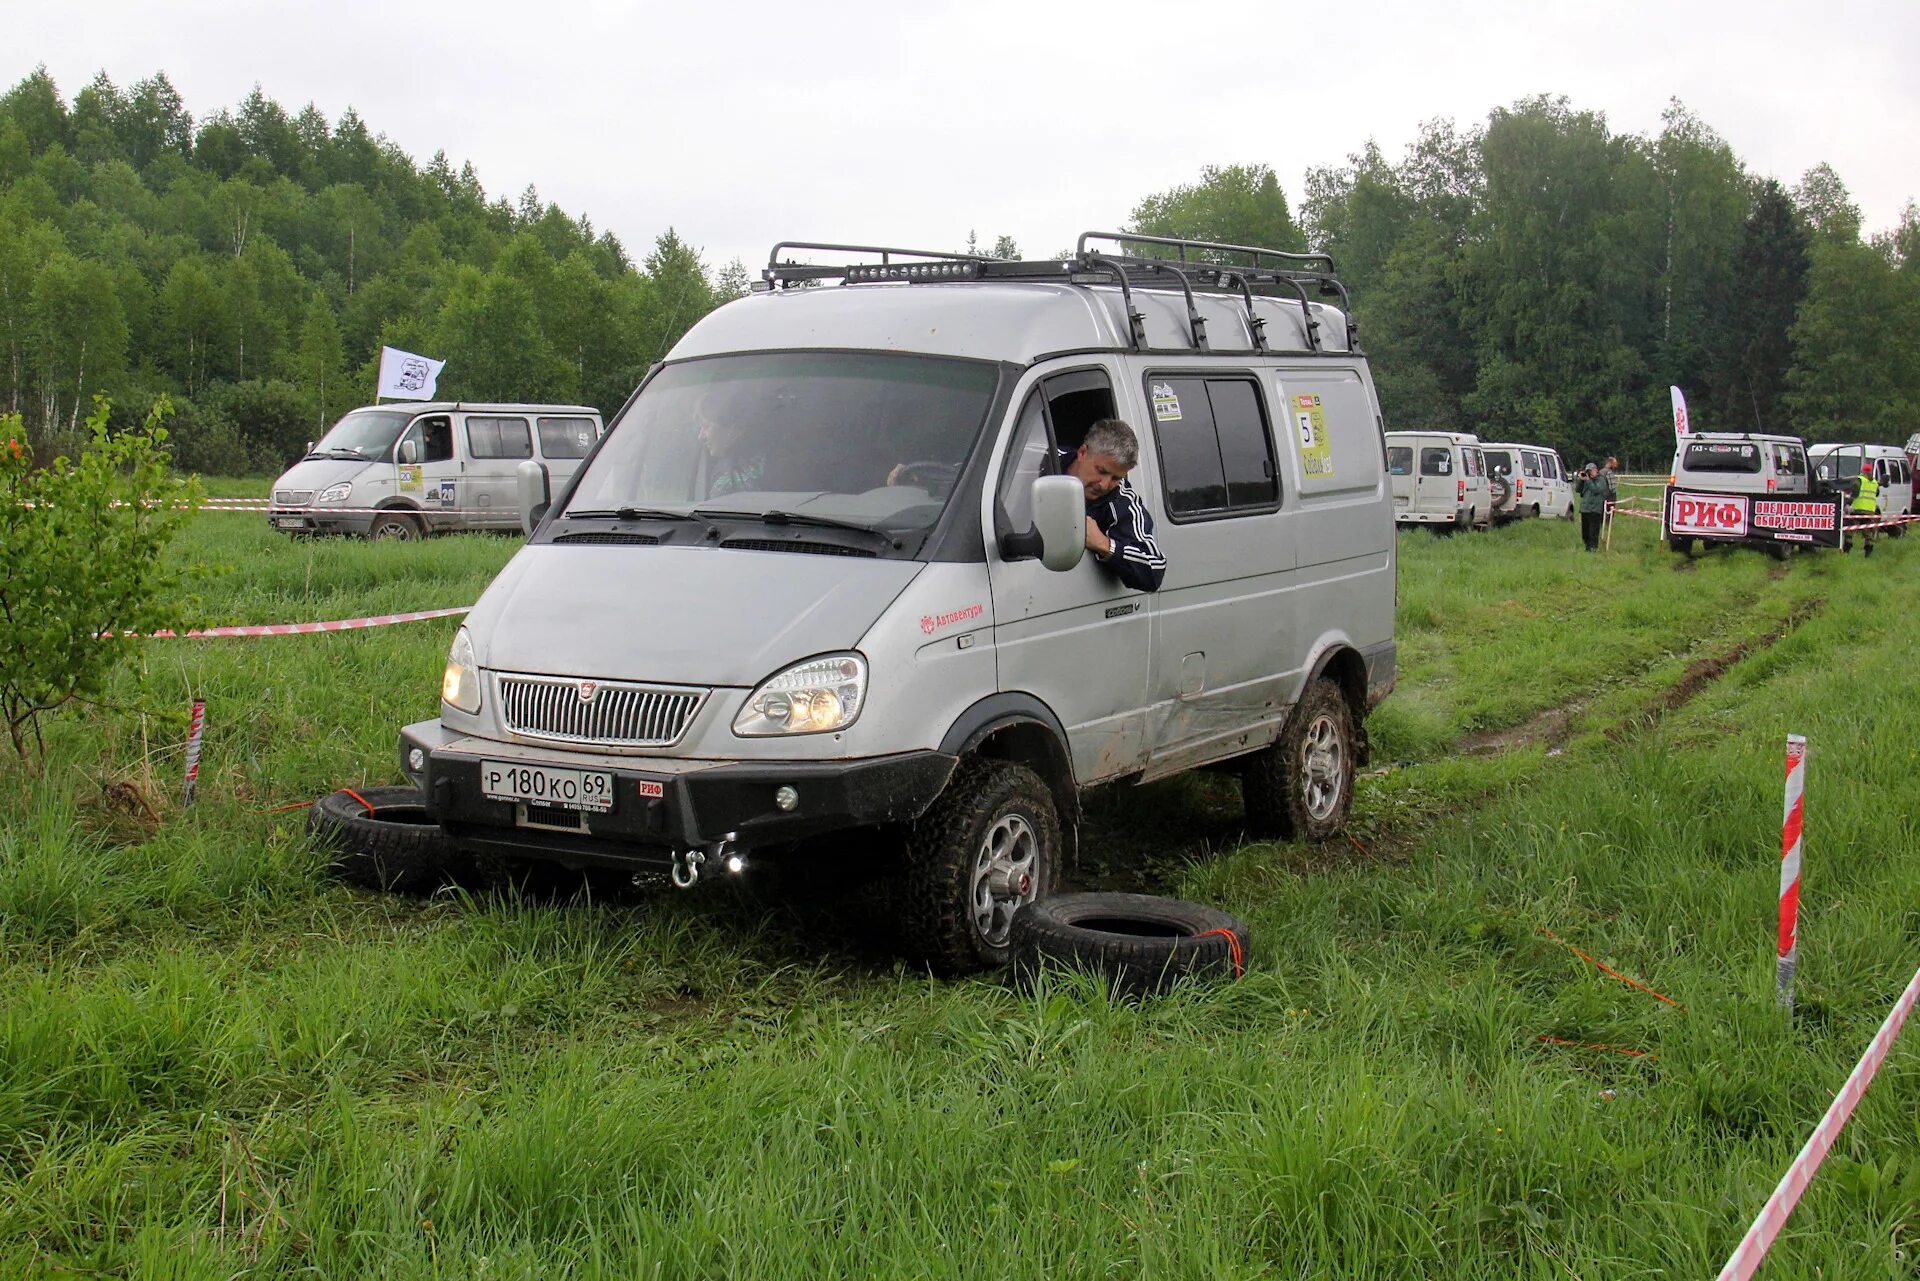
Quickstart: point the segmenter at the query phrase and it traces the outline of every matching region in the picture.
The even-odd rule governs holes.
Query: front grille
[[[274,493],[274,501],[277,505],[286,506],[304,506],[311,504],[315,491],[304,490],[276,489]]]
[[[721,544],[724,548],[867,558],[874,558],[878,555],[874,550],[813,541],[792,541],[753,539],[728,539]]]
[[[538,677],[503,676],[498,679],[504,724],[512,733],[571,742],[623,746],[668,746],[679,739],[708,692],[703,689],[674,686],[657,686]]]

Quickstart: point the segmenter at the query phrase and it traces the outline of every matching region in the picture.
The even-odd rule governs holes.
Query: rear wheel
[[[1248,758],[1242,769],[1243,796],[1249,828],[1257,835],[1285,839],[1325,840],[1343,827],[1351,803],[1357,760],[1357,743],[1352,710],[1337,684],[1323,677],[1310,685],[1274,744]]]
[[[1668,538],[1668,546],[1673,553],[1683,556],[1690,556],[1694,542],[1692,538],[1673,536]]]
[[[1048,786],[1032,769],[1014,762],[976,757],[962,760],[938,800],[909,826],[902,920],[910,947],[940,973],[957,973],[1004,965],[1011,957],[1010,925],[1015,910],[1054,889],[1063,848],[1059,820]]]

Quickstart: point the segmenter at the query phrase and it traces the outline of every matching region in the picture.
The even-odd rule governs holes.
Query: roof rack
[[[774,245],[755,291],[814,286],[831,280],[846,285],[883,282],[934,283],[1044,281],[1086,285],[1119,285],[1128,319],[1130,345],[1137,350],[1145,344],[1144,315],[1133,304],[1132,287],[1177,284],[1185,296],[1190,336],[1196,350],[1210,350],[1204,322],[1194,303],[1195,292],[1238,294],[1243,298],[1249,337],[1254,351],[1270,350],[1252,300],[1257,292],[1265,296],[1290,295],[1298,298],[1310,349],[1320,350],[1319,327],[1308,293],[1309,285],[1324,298],[1337,296],[1346,315],[1348,350],[1359,350],[1348,291],[1337,277],[1333,257],[1326,253],[1301,253],[1251,246],[1119,232],[1086,231],[1079,236],[1073,257],[1023,261],[1005,260],[979,255],[870,245],[785,241]],[[781,260],[790,250],[878,257],[879,261],[831,265]],[[1174,248],[1178,257],[1141,256],[1124,253],[1126,244]],[[1111,253],[1091,249],[1088,241],[1113,242]]]

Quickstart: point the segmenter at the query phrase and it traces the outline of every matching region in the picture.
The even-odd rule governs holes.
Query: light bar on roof
[[[849,266],[845,278],[849,283],[867,281],[930,281],[978,279],[980,275],[980,264],[968,261],[896,264],[876,264]]]

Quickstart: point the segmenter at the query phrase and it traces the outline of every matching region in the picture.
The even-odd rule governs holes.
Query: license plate
[[[480,768],[482,791],[490,799],[523,802],[576,810],[609,811],[613,806],[613,775],[607,772],[578,770],[496,761],[483,761]]]
[[[305,523],[303,518],[297,517],[275,517],[272,522],[275,528],[292,529],[302,528]]]

